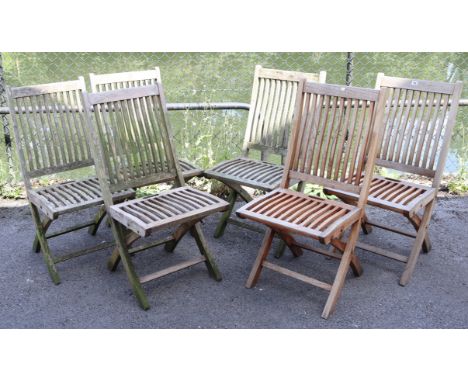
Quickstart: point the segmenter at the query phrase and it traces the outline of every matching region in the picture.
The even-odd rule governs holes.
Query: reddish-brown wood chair
[[[374,175],[371,183],[368,204],[386,210],[398,213],[406,217],[417,232],[412,232],[380,222],[364,219],[363,229],[365,233],[370,233],[372,227],[380,228],[415,239],[409,255],[397,253],[359,241],[356,247],[405,263],[405,269],[400,279],[400,285],[404,286],[408,283],[412,275],[422,247],[424,252],[429,252],[431,245],[427,231],[446,162],[452,130],[456,120],[458,105],[462,89],[462,82],[449,83],[391,77],[378,73],[376,89],[387,89],[387,97],[384,121],[385,128],[381,146],[377,153],[376,165],[386,168],[413,174],[432,179],[432,186],[427,186],[411,182]],[[356,203],[357,195],[341,190],[329,189],[325,191],[335,195],[347,203]]]
[[[262,269],[267,268],[329,291],[329,295],[322,314],[326,319],[334,309],[350,265],[355,275],[361,275],[361,266],[354,252],[369,190],[376,153],[382,129],[382,120],[385,104],[385,91],[308,82],[299,82],[299,96],[295,105],[295,117],[287,157],[280,188],[258,198],[237,210],[237,215],[267,225],[267,231],[245,287],[251,288],[256,284]],[[293,271],[266,260],[275,234],[279,235],[296,257],[302,254],[302,248],[341,260],[334,281],[329,283]],[[359,194],[359,200],[356,206],[340,202],[309,196],[300,191],[292,191],[288,188],[295,181],[317,184]],[[292,235],[304,236],[332,246],[335,250],[326,250],[296,241]],[[354,179],[350,174],[357,174],[359,180]],[[344,239],[344,232],[349,233],[348,239]]]

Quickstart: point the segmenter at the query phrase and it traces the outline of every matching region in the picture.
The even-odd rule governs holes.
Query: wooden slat
[[[162,277],[167,275],[187,268],[206,261],[205,256],[198,256],[196,258],[182,262],[173,266],[167,268],[160,271],[155,272],[151,274],[140,277],[139,279],[141,283],[145,283]]]
[[[377,101],[379,93],[379,91],[372,89],[355,87],[347,86],[324,84],[316,83],[308,80],[305,86],[305,91],[307,92],[337,97],[352,98],[357,98],[361,100],[372,101]]]
[[[145,84],[141,86],[152,85],[155,83],[152,81],[161,82],[161,77],[159,68],[152,70],[135,71],[131,72],[126,72],[103,74],[97,74],[90,73],[90,80],[92,86],[93,92],[97,92],[97,85],[102,85],[106,84],[110,85],[120,83],[122,87],[129,86],[131,81],[145,81]]]
[[[453,94],[454,90],[454,84],[443,82],[429,81],[425,80],[413,79],[401,78],[395,77],[383,76],[380,83],[380,87],[385,87],[402,88],[415,91],[424,91],[447,94]]]
[[[125,100],[136,98],[146,97],[151,96],[155,96],[159,95],[159,86],[142,86],[144,87],[128,88],[108,91],[96,93],[89,93],[88,95],[90,104],[94,105]]]
[[[378,247],[361,242],[357,242],[356,247],[367,251],[372,252],[385,257],[402,262],[406,263],[408,259],[407,257]]]
[[[343,183],[335,180],[322,177],[302,173],[298,171],[289,171],[289,176],[292,178],[307,182],[309,183],[321,185],[325,187],[335,188],[350,192],[359,193],[359,186],[353,185],[355,184]]]
[[[296,279],[317,287],[330,291],[331,289],[331,285],[316,279],[299,273],[277,265],[268,261],[264,261],[262,264],[263,267],[274,271],[282,274]]]
[[[259,77],[265,77],[285,81],[295,81],[299,77],[304,77],[308,80],[318,82],[320,79],[320,74],[314,73],[309,73],[293,71],[289,71],[273,69],[264,68],[260,67],[260,69],[258,73]]]
[[[381,166],[388,168],[394,169],[400,171],[418,174],[424,176],[433,177],[435,173],[435,171],[431,169],[422,168],[414,166],[396,162],[394,162],[378,158],[376,160],[376,165]]]
[[[70,91],[82,88],[82,83],[80,79],[75,81],[71,81],[52,83],[20,87],[13,87],[10,89],[12,98],[17,98],[37,96],[50,93],[54,93],[62,91]]]

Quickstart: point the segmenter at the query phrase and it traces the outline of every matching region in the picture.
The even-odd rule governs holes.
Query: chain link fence
[[[80,75],[87,79],[88,73],[106,73],[149,69],[155,66],[160,67],[168,102],[226,102],[230,101],[249,102],[255,64],[272,68],[310,72],[327,71],[327,82],[340,84],[351,83],[356,86],[373,87],[378,72],[383,72],[387,75],[445,81],[463,80],[468,84],[468,53],[249,53],[3,53],[0,68],[0,97],[2,97],[2,77],[6,85],[16,86],[76,79]],[[171,111],[170,115],[179,154],[205,168],[217,162],[240,154],[247,117],[247,110],[188,110],[183,111]],[[448,173],[465,173],[468,162],[468,107],[460,107],[456,126],[446,169]],[[0,181],[10,177],[18,177],[15,155],[15,150],[9,150],[10,139],[9,116],[2,115],[0,121],[3,125],[0,135]],[[463,98],[468,98],[468,86],[464,87]],[[1,106],[5,105],[4,99],[0,98]]]

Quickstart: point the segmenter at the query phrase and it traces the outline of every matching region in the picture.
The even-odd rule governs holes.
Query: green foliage
[[[160,184],[151,185],[139,188],[136,192],[136,197],[138,198],[145,197],[157,194],[161,192],[162,191],[170,189],[172,187],[168,184],[164,183]]]
[[[155,66],[160,67],[168,102],[215,102],[230,101],[249,102],[255,64],[273,68],[310,72],[327,71],[327,82],[344,84],[346,72],[346,53],[312,53],[308,52],[292,53],[181,53],[55,52],[29,53],[3,53],[4,74],[7,85],[16,86],[76,79],[80,74],[87,79],[88,72],[103,73],[149,69]],[[169,113],[179,157],[188,159],[204,169],[223,160],[232,158],[240,154],[248,114],[245,110],[206,111],[173,111]],[[361,52],[354,55],[353,86],[374,87],[377,71],[390,75],[446,81],[467,80],[468,53],[373,53]],[[468,124],[468,107],[460,107],[451,145],[451,151],[447,163],[449,172],[455,172],[461,163],[468,164],[468,145],[465,137]],[[8,171],[3,154],[5,149],[0,142],[0,179],[7,179]],[[468,86],[464,86],[463,98],[468,98]]]
[[[468,172],[466,167],[463,167],[455,177],[448,182],[447,186],[450,193],[458,195],[468,193]]]
[[[20,199],[25,198],[25,192],[23,187],[17,184],[4,183],[0,183],[0,198],[11,199]]]
[[[382,167],[377,167],[374,172],[384,177],[393,179],[397,180],[401,178],[401,174],[400,172],[395,170],[389,169]]]
[[[336,196],[332,195],[328,195],[323,191],[323,187],[318,185],[306,183],[304,190],[304,194],[317,197],[324,199],[336,200],[338,199]],[[297,184],[293,186],[290,188],[295,191],[297,191]]]

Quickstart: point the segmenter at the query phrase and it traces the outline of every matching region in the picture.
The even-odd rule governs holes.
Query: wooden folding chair
[[[299,97],[295,105],[295,116],[292,134],[280,188],[254,200],[236,211],[237,215],[267,225],[267,230],[264,239],[246,284],[247,289],[255,286],[264,267],[329,291],[329,295],[322,314],[327,319],[335,307],[350,265],[356,277],[362,273],[359,261],[354,252],[369,189],[376,152],[381,135],[386,91],[306,82],[300,82],[298,88]],[[330,284],[288,269],[266,260],[275,234],[279,235],[296,257],[302,254],[302,248],[333,258],[338,258],[340,262],[334,281]],[[355,192],[360,195],[357,206],[311,196],[288,189],[294,180]],[[327,250],[296,241],[292,235],[298,235],[317,240],[326,245],[330,244],[335,250]],[[352,178],[350,174],[364,175],[362,183]],[[343,235],[349,229],[348,240],[343,239]]]
[[[199,221],[206,216],[218,211],[223,211],[228,207],[228,203],[212,195],[185,186],[183,175],[176,156],[172,140],[172,134],[168,119],[165,100],[161,83],[148,86],[137,87],[84,95],[89,131],[94,142],[93,151],[99,181],[103,191],[104,202],[111,220],[112,229],[118,246],[109,261],[109,268],[113,271],[121,258],[131,285],[141,307],[145,310],[149,308],[148,301],[141,284],[199,263],[204,262],[211,276],[220,281],[221,276],[211,255],[201,229]],[[166,244],[166,250],[173,251],[180,240],[190,230],[202,255],[181,263],[145,276],[137,277],[130,255],[155,246]],[[132,187],[140,187],[165,181],[174,181],[177,187],[157,195],[116,204],[110,194]],[[135,241],[152,233],[169,227],[176,227],[173,234],[164,239],[130,248]]]
[[[248,121],[244,139],[242,157],[225,161],[204,172],[206,177],[219,180],[230,188],[230,193],[228,199],[230,207],[222,216],[219,222],[214,235],[217,238],[222,236],[228,223],[232,223],[242,227],[257,230],[254,226],[245,223],[231,217],[234,206],[239,195],[246,202],[252,201],[252,197],[245,187],[268,192],[278,187],[280,183],[283,170],[283,164],[287,149],[299,80],[304,77],[312,81],[324,83],[326,78],[326,72],[322,71],[318,74],[287,71],[263,68],[257,64],[255,71]],[[268,162],[272,153],[281,157],[281,165]],[[249,157],[252,150],[260,152],[260,160],[256,160]]]
[[[37,252],[41,250],[50,275],[55,284],[61,283],[55,264],[114,245],[113,243],[101,243],[100,245],[59,256],[53,256],[47,240],[88,226],[90,234],[94,234],[105,215],[105,209],[101,208],[95,218],[89,222],[82,222],[71,227],[47,234],[49,227],[59,216],[104,204],[98,182],[95,177],[64,182],[44,187],[33,187],[31,179],[94,165],[85,136],[85,122],[82,105],[82,93],[86,87],[81,76],[77,81],[71,81],[22,87],[8,88],[7,93],[14,129],[17,150],[27,195],[36,229],[36,237],[32,248]],[[118,202],[135,196],[134,190],[122,190],[111,197]],[[42,222],[39,210],[46,216]]]
[[[161,83],[160,67],[156,67],[152,70],[127,72],[104,74],[97,75],[92,73],[89,74],[92,93],[114,90],[124,88],[144,86],[152,85],[156,83]],[[186,181],[194,177],[200,176],[203,174],[203,170],[185,159],[179,159],[179,163]]]
[[[427,231],[446,162],[452,130],[456,120],[458,105],[462,89],[462,82],[449,83],[391,77],[387,77],[382,73],[378,73],[376,89],[388,89],[388,96],[385,113],[385,130],[383,140],[377,156],[376,165],[386,168],[427,177],[432,179],[432,186],[426,186],[407,181],[393,179],[375,175],[372,180],[368,201],[369,205],[399,213],[406,217],[414,228],[416,233],[382,223],[364,219],[363,229],[365,233],[370,233],[372,227],[376,227],[409,237],[415,238],[410,254],[404,255],[361,242],[356,247],[405,263],[405,269],[400,279],[400,285],[404,286],[409,282],[417,262],[421,249],[426,253],[432,248]],[[327,189],[326,191],[349,203],[355,203],[357,196],[341,190]]]

